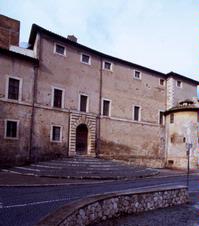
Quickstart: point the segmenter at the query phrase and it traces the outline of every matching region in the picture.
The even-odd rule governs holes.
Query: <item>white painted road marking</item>
[[[0,209],[5,209],[14,208],[21,207],[32,206],[36,205],[45,204],[56,202],[67,201],[72,199],[69,197],[61,199],[48,200],[44,201],[33,202],[21,204],[12,205],[8,205],[6,206],[0,205]],[[81,197],[77,196],[76,197],[72,197],[74,200],[74,198],[76,199]]]

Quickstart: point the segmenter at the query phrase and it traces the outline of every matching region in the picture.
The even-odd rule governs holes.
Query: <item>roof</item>
[[[199,85],[199,81],[197,81],[193,79],[187,77],[176,73],[175,72],[171,72],[167,74],[148,68],[131,62],[109,55],[106,54],[90,48],[88,47],[73,41],[72,41],[65,37],[59,35],[39,26],[40,25],[34,24],[33,23],[31,30],[29,38],[29,44],[33,47],[36,37],[37,33],[41,33],[46,35],[52,38],[75,47],[77,47],[84,50],[102,57],[108,60],[115,61],[141,70],[146,71],[165,78],[171,77],[175,77],[181,79],[186,80],[194,84]]]
[[[167,73],[167,76],[170,77],[174,77],[178,79],[186,80],[197,85],[199,85],[199,81],[189,78],[185,76],[171,71],[172,72]]]
[[[164,115],[166,115],[177,112],[190,111],[199,111],[199,106],[193,105],[195,104],[190,104],[192,105],[185,105],[187,106],[182,105],[178,105],[169,109],[168,110],[164,112]]]
[[[76,47],[80,48],[84,50],[102,57],[108,60],[114,61],[131,66],[132,67],[153,73],[166,78],[166,76],[164,73],[148,68],[131,62],[105,54],[96,50],[95,50],[83,45],[76,42],[74,42],[65,37],[59,35],[41,27],[35,24],[32,25],[30,36],[29,39],[29,44],[33,47],[36,38],[36,34],[38,33],[42,33],[53,38],[62,42],[70,45]]]
[[[0,54],[3,54],[9,56],[18,58],[24,60],[31,62],[37,65],[39,64],[39,60],[35,58],[33,58],[29,56],[19,53],[12,51],[8,50],[10,49],[1,48],[0,46]]]

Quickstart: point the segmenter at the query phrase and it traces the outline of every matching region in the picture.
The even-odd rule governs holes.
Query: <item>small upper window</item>
[[[159,83],[161,86],[165,86],[165,80],[164,79],[160,79],[159,82]]]
[[[134,121],[140,121],[140,107],[138,106],[134,106],[134,112],[133,117]]]
[[[8,87],[8,99],[17,100],[19,100],[20,86],[20,80],[18,79],[13,78],[9,78]]]
[[[63,106],[63,90],[61,89],[54,88],[53,91],[53,105],[52,105],[53,107],[62,108]]]
[[[87,112],[88,110],[88,96],[84,95],[80,95],[80,111],[83,112]]]
[[[174,123],[174,113],[171,113],[170,116],[170,122],[171,124]]]
[[[107,61],[104,61],[103,67],[104,69],[112,71],[112,63]]]
[[[62,55],[66,56],[64,55],[66,55],[66,50],[65,46],[63,46],[59,44],[55,44],[55,53]]]
[[[105,100],[104,98],[103,103],[103,104],[102,108],[103,106],[102,110],[102,114],[105,116],[110,116],[110,100]]]
[[[134,70],[134,78],[137,79],[141,80],[141,72],[136,70]]]
[[[7,138],[17,138],[18,122],[14,120],[6,120],[6,125],[5,129],[6,127],[5,136]]]
[[[182,82],[178,80],[176,81],[176,85],[178,88],[182,88]]]
[[[82,63],[89,64],[90,66],[91,62],[91,57],[90,56],[85,54],[81,54],[81,61]]]
[[[51,141],[56,142],[60,142],[61,140],[61,135],[62,127],[60,126],[52,126],[51,131]]]

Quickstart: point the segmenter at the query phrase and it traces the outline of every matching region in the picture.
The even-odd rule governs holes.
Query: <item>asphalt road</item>
[[[171,185],[186,185],[186,177],[182,176],[174,176],[176,177],[171,177],[140,179],[133,181],[115,181],[95,184],[73,185],[60,186],[42,187],[34,187],[4,188],[0,188],[0,226],[30,226],[35,224],[44,216],[60,207],[66,203],[72,200],[78,199],[86,196],[100,193],[116,191],[133,188],[138,189],[141,187],[162,186],[160,187]],[[190,176],[189,192],[199,192],[199,175]]]

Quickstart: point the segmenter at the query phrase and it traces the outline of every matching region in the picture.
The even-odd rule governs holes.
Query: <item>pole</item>
[[[187,169],[187,185],[189,191],[189,181],[190,167],[190,147],[188,147],[187,156],[188,160]]]

